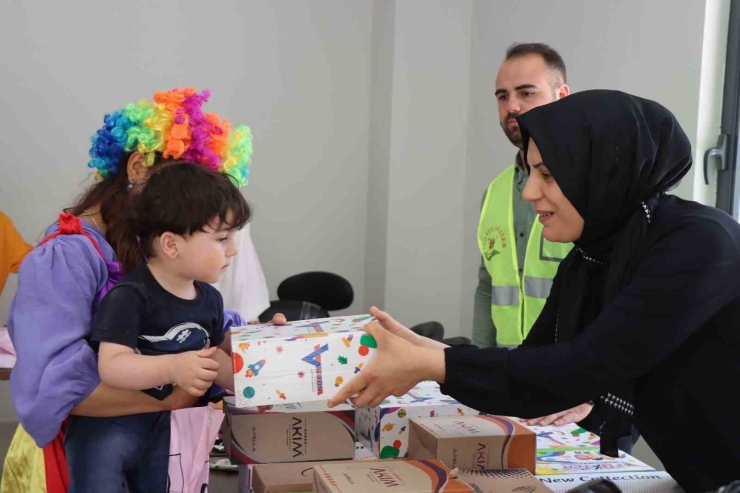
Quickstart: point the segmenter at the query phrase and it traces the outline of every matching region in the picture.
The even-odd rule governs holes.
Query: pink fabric
[[[0,330],[0,368],[14,368],[16,361],[16,353],[8,333],[7,327],[2,327]]]
[[[171,412],[171,433],[168,489],[166,493],[199,493],[207,490],[209,478],[209,456],[218,434],[224,415],[222,411],[207,407],[192,408],[179,410]]]

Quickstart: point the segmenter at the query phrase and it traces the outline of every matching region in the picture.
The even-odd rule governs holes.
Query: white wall
[[[469,78],[469,56],[472,1],[447,2],[443,0],[397,1],[395,23],[395,48],[393,64],[393,96],[391,120],[390,175],[388,210],[385,306],[399,319],[410,325],[433,319],[442,322],[449,334],[454,335],[458,330],[461,313],[458,301],[461,288],[462,249],[464,240],[462,235]]]
[[[363,312],[370,303],[381,304],[408,325],[435,318],[445,324],[448,335],[469,334],[478,262],[475,234],[481,195],[489,181],[513,160],[514,150],[500,129],[494,95],[495,75],[507,46],[514,41],[544,41],[556,47],[566,59],[572,89],[615,88],[658,100],[675,112],[693,142],[706,126],[702,145],[715,140],[724,42],[721,32],[706,26],[713,39],[702,53],[706,17],[719,25],[729,0],[663,0],[615,2],[596,0],[496,2],[473,0],[453,2],[420,0],[248,2],[220,1],[215,9],[194,1],[64,2],[0,2],[0,61],[5,69],[0,96],[0,208],[16,219],[24,236],[32,241],[85,184],[88,138],[101,122],[102,114],[156,90],[187,84],[213,89],[211,109],[252,127],[256,138],[252,182],[244,192],[257,210],[252,233],[272,290],[287,275],[310,269],[328,269],[348,277],[358,296],[348,312]],[[692,173],[677,193],[711,200]],[[8,293],[0,301],[0,320],[5,318]],[[706,81],[700,102],[700,81]]]
[[[390,173],[391,137],[391,121],[393,101],[393,76],[395,33],[396,0],[374,1],[373,21],[371,81],[370,114],[368,165],[367,233],[365,267],[365,301],[366,307],[373,305],[385,307],[386,272],[388,240],[388,208]]]
[[[0,209],[13,218],[26,239],[33,242],[86,184],[89,138],[102,123],[103,114],[157,91],[185,85],[213,90],[208,109],[252,128],[255,140],[251,184],[243,191],[256,210],[251,232],[273,293],[280,280],[299,271],[318,269],[334,271],[350,279],[356,291],[356,302],[348,312],[363,310],[364,289],[371,31],[373,3],[337,0],[314,2],[219,1],[211,5],[192,0],[150,2],[141,0],[115,1],[76,0],[72,1],[0,2],[0,64],[3,68],[0,96]],[[10,283],[0,305],[0,320],[4,320],[14,283]]]

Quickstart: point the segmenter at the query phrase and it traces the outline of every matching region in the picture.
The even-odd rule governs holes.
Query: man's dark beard
[[[521,150],[523,148],[521,135],[521,131],[518,127],[514,129],[509,130],[505,124],[500,124],[505,134],[512,144]],[[504,120],[508,122],[511,117],[507,116],[506,120]]]
[[[505,123],[501,123],[501,126],[505,134],[512,144],[521,150],[523,150],[521,132],[518,126],[514,131],[509,131]],[[560,85],[565,83],[558,79],[553,83],[551,85],[552,101],[556,101],[557,97],[556,90]],[[507,114],[506,119],[505,117],[504,122],[508,122],[509,119],[514,118],[520,114]]]

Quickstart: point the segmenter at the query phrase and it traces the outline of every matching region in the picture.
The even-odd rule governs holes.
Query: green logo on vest
[[[500,238],[500,248],[506,248],[506,238],[502,229],[499,226],[488,228],[485,234],[484,247],[485,250],[484,255],[487,261],[489,261],[501,252],[495,249],[496,240]]]
[[[500,254],[500,252],[494,249],[495,242],[496,238],[487,236],[485,240],[487,248],[486,247],[485,257],[488,262],[496,255]]]

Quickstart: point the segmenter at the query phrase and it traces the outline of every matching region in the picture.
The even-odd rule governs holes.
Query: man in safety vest
[[[570,90],[566,82],[566,68],[562,58],[553,48],[541,43],[514,44],[508,49],[505,60],[498,71],[495,90],[501,127],[508,138],[518,149],[514,163],[491,182],[483,198],[477,237],[482,260],[479,272],[479,282],[475,295],[475,308],[473,326],[473,343],[481,347],[500,346],[518,346],[523,342],[543,308],[559,264],[572,248],[572,244],[551,243],[542,236],[542,223],[537,219],[533,203],[522,200],[522,193],[528,177],[522,154],[523,147],[521,133],[515,118],[535,107],[547,104],[569,95]]]

